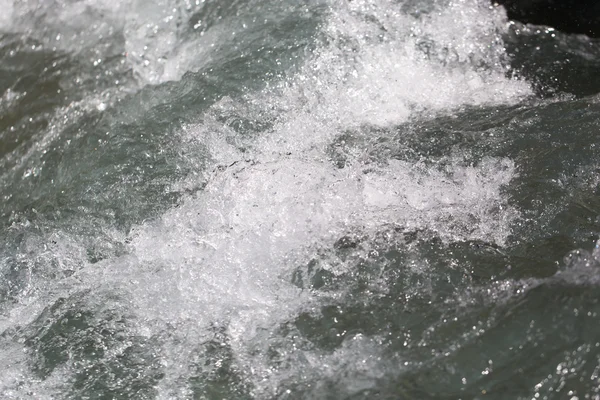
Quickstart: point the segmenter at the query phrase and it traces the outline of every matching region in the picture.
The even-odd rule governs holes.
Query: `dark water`
[[[503,9],[478,1],[317,0],[313,1],[132,1],[91,0],[3,1],[0,25],[0,398],[14,399],[600,399],[600,250],[594,246],[600,235],[600,96],[600,40],[507,22]]]

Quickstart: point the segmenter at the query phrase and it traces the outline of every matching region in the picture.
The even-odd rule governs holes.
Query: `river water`
[[[600,399],[600,248],[596,248],[600,227],[600,40],[507,21],[504,9],[476,0],[194,0],[21,0],[0,0],[0,393],[1,399]]]

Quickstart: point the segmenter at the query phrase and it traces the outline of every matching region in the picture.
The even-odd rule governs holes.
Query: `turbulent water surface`
[[[0,398],[10,399],[600,399],[600,247],[594,248],[600,229],[600,40],[507,21],[505,11],[482,0],[157,0],[0,0]]]

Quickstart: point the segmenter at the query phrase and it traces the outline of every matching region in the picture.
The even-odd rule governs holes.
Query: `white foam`
[[[188,319],[204,325],[217,320],[226,327],[237,362],[260,392],[275,394],[278,383],[326,361],[315,352],[303,351],[303,357],[274,372],[260,353],[251,352],[263,332],[273,332],[275,327],[320,300],[309,292],[301,291],[291,284],[291,273],[346,234],[360,233],[367,237],[385,229],[426,230],[447,241],[478,239],[503,245],[519,212],[509,205],[501,190],[517,175],[511,160],[488,158],[473,166],[458,159],[445,159],[445,167],[385,159],[372,163],[360,157],[368,148],[355,148],[343,169],[331,163],[328,149],[335,138],[350,129],[365,137],[366,144],[373,132],[400,141],[389,128],[407,120],[417,113],[451,109],[467,105],[514,103],[530,93],[526,83],[506,77],[496,31],[504,16],[472,2],[460,2],[436,15],[418,20],[388,11],[395,9],[385,1],[336,2],[328,28],[331,41],[321,46],[298,75],[276,86],[238,100],[225,98],[206,113],[201,124],[188,126],[187,134],[209,147],[216,168],[204,177],[206,189],[157,221],[138,228],[133,244],[139,262],[134,275],[141,279],[133,301],[144,319],[182,325]],[[416,29],[430,33],[432,44],[458,54],[457,60],[441,60],[423,54],[407,30]],[[261,122],[271,127],[254,135],[241,136],[228,122],[237,119]],[[382,17],[389,40],[373,40],[365,36],[375,29],[366,14]],[[458,12],[468,27],[445,28]],[[343,273],[353,266],[341,263],[333,273]],[[352,53],[340,43],[354,40]],[[342,363],[328,370],[334,375],[344,368]],[[387,129],[373,131],[368,125]],[[488,39],[497,41],[490,48]],[[464,11],[473,6],[476,11]]]
[[[344,342],[333,354],[325,355],[318,350],[301,350],[302,356],[274,371],[265,360],[264,352],[252,352],[258,341],[277,335],[275,328],[322,301],[318,295],[292,285],[291,274],[344,235],[358,233],[370,238],[377,232],[394,229],[427,231],[446,242],[476,239],[503,245],[518,214],[501,190],[517,175],[512,160],[489,158],[469,165],[457,157],[426,163],[364,157],[375,138],[402,141],[393,128],[425,113],[446,112],[465,106],[512,103],[531,93],[526,83],[505,77],[505,64],[497,30],[502,30],[503,15],[472,0],[456,1],[427,16],[417,18],[401,13],[396,2],[381,0],[333,1],[325,38],[297,75],[239,99],[224,98],[207,112],[201,122],[186,127],[184,143],[196,140],[208,148],[214,166],[174,185],[207,185],[196,195],[185,197],[181,205],[133,229],[129,256],[89,265],[59,285],[64,292],[84,287],[119,291],[136,317],[134,335],[150,337],[169,331],[162,354],[170,372],[160,389],[166,398],[180,384],[181,374],[190,374],[185,353],[199,344],[213,325],[223,326],[234,354],[234,360],[260,393],[275,393],[280,382],[306,368],[334,376],[361,358],[376,366],[370,356],[378,351],[371,341]],[[344,169],[332,163],[329,150],[334,140],[350,130],[365,140],[350,151]],[[236,132],[229,122],[238,117],[269,126],[253,134]],[[129,45],[138,48],[149,38],[140,19],[132,28]],[[145,79],[152,82],[175,78],[188,68],[171,69],[146,74]],[[177,40],[166,31],[156,44],[156,54],[161,54]],[[354,382],[356,392],[369,386],[377,377],[376,369],[365,382]],[[343,263],[332,273],[345,273],[354,266]],[[160,21],[164,14],[149,15],[153,21]]]
[[[299,91],[310,112],[329,120],[338,121],[345,126],[365,123],[384,126],[404,122],[414,111],[448,109],[467,105],[511,103],[531,94],[531,89],[525,81],[506,77],[507,61],[500,35],[506,24],[505,16],[496,8],[485,7],[482,2],[474,0],[456,1],[437,12],[417,18],[401,13],[396,2],[360,0],[351,2],[335,2],[332,8],[332,15],[326,27],[328,43],[318,49],[315,56],[293,82],[290,90]]]
[[[338,169],[327,163],[288,158],[268,163],[242,162],[214,174],[205,190],[195,198],[188,198],[184,205],[167,213],[157,222],[139,228],[133,243],[139,262],[134,288],[136,302],[149,319],[158,318],[174,323],[189,317],[204,324],[240,312],[250,311],[255,317],[278,314],[282,318],[295,309],[300,293],[290,282],[294,269],[307,263],[322,248],[328,248],[343,235],[358,232],[374,235],[377,231],[398,227],[404,230],[431,230],[445,240],[481,239],[501,244],[510,230],[510,224],[519,214],[501,198],[500,189],[514,177],[513,164],[507,160],[487,160],[477,167],[452,166],[446,171],[437,171],[399,161],[390,161],[388,165],[368,172],[361,166]]]
[[[314,367],[307,359],[318,357],[310,352],[303,352],[304,364],[288,365],[292,370],[271,370],[261,354],[252,351],[261,331],[272,332],[279,324],[289,320],[320,299],[291,285],[291,274],[346,233],[362,233],[372,237],[376,231],[399,227],[407,230],[420,229],[432,230],[445,240],[483,239],[501,243],[510,231],[510,224],[518,213],[507,205],[498,191],[514,176],[513,164],[507,160],[487,160],[477,167],[455,166],[446,171],[437,171],[396,161],[368,173],[361,166],[335,169],[330,163],[285,158],[275,162],[241,162],[214,174],[203,192],[194,198],[188,198],[184,205],[165,214],[159,221],[140,227],[133,242],[137,260],[128,274],[120,265],[115,272],[115,279],[121,284],[128,281],[132,304],[149,332],[154,332],[166,323],[177,327],[188,326],[207,327],[214,322],[225,327],[237,361],[246,372],[250,366],[255,369],[246,377],[262,390],[274,391],[286,374],[298,374],[300,369]],[[336,274],[350,272],[353,265],[341,263],[330,271]],[[340,372],[332,366],[331,375]]]

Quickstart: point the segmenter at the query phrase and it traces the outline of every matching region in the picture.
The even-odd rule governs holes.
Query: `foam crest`
[[[467,40],[484,41],[492,37],[502,16],[491,10],[477,7],[475,13],[462,17],[471,24],[464,41],[446,35],[431,39],[432,45],[459,54],[456,59],[434,57],[419,48],[417,41],[434,31],[475,3],[462,2],[436,16],[414,17],[384,10],[395,9],[390,2],[336,2],[327,30],[330,41],[321,45],[298,74],[257,94],[238,99],[224,98],[210,109],[199,124],[187,126],[186,133],[207,147],[213,159],[213,168],[201,177],[191,177],[186,185],[196,186],[202,180],[204,190],[186,198],[181,206],[137,228],[131,243],[135,260],[130,265],[132,303],[151,332],[166,323],[181,327],[191,320],[200,326],[223,325],[236,362],[259,391],[275,391],[288,373],[296,376],[302,368],[314,369],[316,363],[325,362],[316,351],[303,351],[297,363],[273,370],[262,351],[252,352],[258,342],[271,340],[278,326],[319,301],[319,297],[292,284],[293,272],[348,234],[371,238],[381,231],[426,231],[446,242],[480,240],[502,245],[519,215],[501,191],[517,175],[512,160],[487,158],[476,164],[465,163],[459,156],[428,164],[381,158],[373,161],[363,157],[377,138],[400,140],[392,128],[423,111],[446,110],[466,105],[513,102],[530,93],[527,84],[506,77],[503,61],[497,47],[488,51],[486,45],[469,46]],[[350,130],[365,140],[355,145],[342,169],[332,161],[329,151],[335,140]],[[369,351],[345,349],[352,344],[344,342],[342,359],[364,356]],[[353,266],[343,262],[330,273],[346,274]],[[493,29],[472,21],[477,17],[486,19]],[[345,366],[344,361],[331,368],[336,373]],[[420,29],[420,39],[410,35]],[[384,38],[372,34],[381,31]]]
[[[386,126],[403,122],[415,111],[449,109],[467,105],[511,103],[531,94],[530,85],[520,80],[507,77],[508,64],[500,34],[506,30],[505,15],[498,9],[483,6],[482,2],[469,0],[453,2],[447,7],[416,17],[404,13],[394,1],[364,1],[337,2],[332,5],[332,15],[325,27],[327,44],[321,47],[292,84],[304,97],[312,113],[347,125],[367,123],[373,125]],[[313,90],[309,93],[304,89],[308,83]]]
[[[372,235],[382,229],[431,230],[445,240],[485,240],[501,244],[509,231],[509,225],[519,214],[501,198],[500,189],[514,177],[514,167],[509,160],[486,160],[479,166],[453,166],[444,171],[437,171],[399,161],[390,161],[388,165],[377,168],[352,167],[337,169],[330,164],[289,158],[274,162],[241,162],[216,171],[203,191],[195,198],[188,198],[184,205],[165,214],[159,221],[140,228],[133,243],[141,268],[151,275],[165,275],[159,282],[158,292],[166,290],[165,282],[173,282],[177,296],[190,305],[179,309],[194,312],[198,302],[218,309],[207,320],[223,314],[222,307],[232,309],[249,307],[265,310],[271,307],[282,307],[276,299],[296,297],[298,293],[288,284],[294,268],[308,262],[320,248],[327,248],[344,235],[358,232]],[[158,293],[135,297],[154,299]],[[173,294],[165,294],[165,298],[174,299]],[[155,315],[160,310],[152,310],[148,315]],[[210,308],[201,309],[205,315]],[[140,308],[150,310],[148,304]]]

